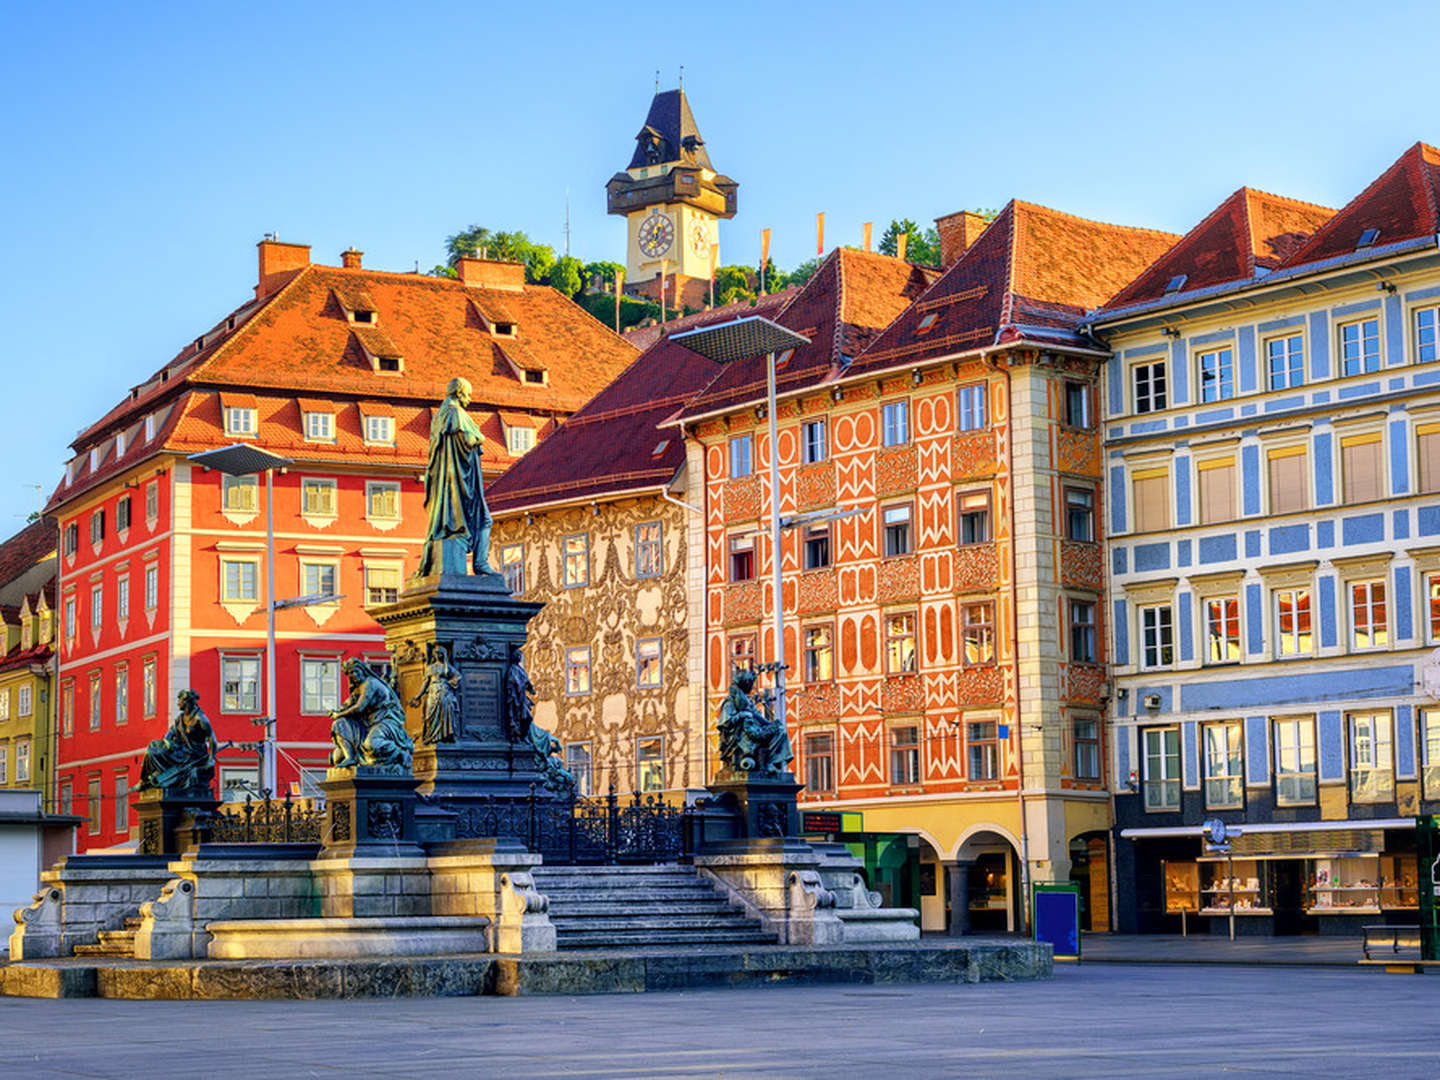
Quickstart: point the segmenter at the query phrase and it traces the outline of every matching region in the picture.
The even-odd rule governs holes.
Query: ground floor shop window
[[[1238,914],[1273,914],[1269,904],[1268,864],[1262,860],[1217,858],[1198,860],[1198,877],[1200,889],[1201,914],[1229,914],[1232,909]]]
[[[1421,712],[1421,722],[1423,799],[1431,800],[1440,799],[1440,710],[1429,709]]]
[[[1007,929],[1010,900],[1009,856],[1001,852],[979,854],[969,874],[969,905],[971,925],[974,931],[1002,931]]]

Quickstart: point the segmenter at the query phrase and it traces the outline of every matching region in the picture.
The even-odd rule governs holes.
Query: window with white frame
[[[222,558],[220,562],[221,572],[221,602],[243,603],[248,602],[258,602],[258,583],[259,559],[250,559]]]
[[[1302,385],[1304,380],[1303,342],[1301,334],[1293,334],[1266,339],[1265,350],[1269,390],[1275,390],[1290,388]]]
[[[128,577],[117,577],[116,582],[116,619],[122,621],[128,619],[130,612],[130,583]]]
[[[17,686],[16,699],[16,705],[17,715],[22,718],[31,717],[33,710],[33,685],[27,681]]]
[[[155,716],[157,705],[157,675],[156,660],[153,656],[142,659],[142,703],[144,716],[148,718]]]
[[[11,696],[9,688],[0,688],[0,723],[6,722],[11,719],[10,705],[11,701]]]
[[[1342,374],[1346,376],[1376,372],[1380,369],[1379,320],[1373,317],[1343,324],[1338,328]]]
[[[64,604],[64,616],[65,636],[72,639],[77,631],[77,600],[73,595],[66,598]]]
[[[98,672],[92,672],[89,677],[89,730],[94,731],[100,730],[103,708],[102,675]]]
[[[221,655],[221,711],[233,713],[256,713],[260,711],[260,656],[256,654],[226,654]]]
[[[895,786],[905,786],[918,784],[920,779],[920,756],[919,729],[917,725],[900,725],[890,727],[890,783]]]
[[[127,773],[121,772],[114,775],[115,823],[116,832],[123,832],[129,829],[129,778]]]
[[[87,780],[87,834],[96,835],[103,831],[102,809],[103,801],[101,786],[101,780],[99,776],[89,776]]]
[[[1351,619],[1351,647],[1356,651],[1384,648],[1388,646],[1388,618],[1385,583],[1382,579],[1348,583]]]
[[[1314,805],[1316,796],[1315,741],[1314,719],[1310,717],[1276,719],[1272,725],[1275,751],[1275,793],[1277,806]]]
[[[567,696],[582,696],[590,693],[591,685],[591,651],[589,646],[574,646],[565,648],[565,662],[566,692]]]
[[[512,596],[519,596],[525,592],[524,558],[524,548],[522,543],[501,545],[499,554],[500,570],[505,579],[507,588]]]
[[[1426,577],[1427,610],[1429,633],[1429,639],[1431,643],[1440,642],[1440,574],[1431,574]]]
[[[74,703],[75,697],[73,680],[65,680],[61,685],[60,696],[58,704],[59,720],[58,724],[61,735],[68,736],[73,733],[75,710]]]
[[[90,535],[91,543],[97,545],[101,543],[105,536],[105,511],[103,508],[95,511],[90,518]]]
[[[1078,781],[1098,782],[1101,778],[1100,725],[1098,718],[1091,716],[1076,716],[1073,721],[1072,727],[1074,760],[1074,778]]]
[[[1131,379],[1133,411],[1138,414],[1164,410],[1167,406],[1167,392],[1166,361],[1161,359],[1135,364],[1131,370]]]
[[[887,655],[887,672],[892,675],[916,672],[916,614],[913,612],[887,613],[885,620]]]
[[[1306,511],[1309,507],[1309,490],[1311,478],[1308,462],[1308,448],[1304,445],[1271,448],[1267,454],[1268,475],[1271,512],[1276,515]]]
[[[1282,588],[1273,592],[1276,615],[1276,655],[1280,657],[1308,655],[1313,651],[1311,597],[1309,588]]]
[[[301,485],[301,508],[304,515],[320,517],[335,517],[337,512],[337,481],[333,478],[303,478]]]
[[[1201,353],[1199,359],[1201,402],[1215,402],[1233,397],[1235,392],[1233,350],[1228,347]]]
[[[1391,714],[1387,711],[1350,714],[1351,754],[1351,800],[1357,803],[1387,802],[1394,799],[1393,732]]]
[[[636,646],[636,684],[638,689],[653,689],[660,688],[662,684],[662,650],[660,638],[637,639]]]
[[[159,499],[158,482],[152,482],[145,487],[145,511],[147,520],[152,521],[158,518],[158,505]]]
[[[1196,461],[1199,524],[1211,524],[1232,521],[1237,517],[1237,471],[1234,456]]]
[[[575,779],[577,795],[588,796],[592,793],[593,787],[592,755],[590,741],[567,743],[565,749],[566,768]]]
[[[1238,662],[1241,657],[1240,624],[1240,608],[1238,596],[1213,596],[1204,601],[1206,636],[1206,664],[1220,664]]]
[[[339,657],[301,657],[301,686],[302,692],[301,711],[306,714],[325,714],[339,708],[342,665]]]
[[[375,445],[394,445],[394,417],[371,415],[364,416],[365,430],[365,443]]]
[[[1341,437],[1341,467],[1342,499],[1345,504],[1350,505],[1375,501],[1384,497],[1385,491],[1384,483],[1383,442],[1381,432],[1370,432]]]
[[[1242,754],[1240,725],[1236,723],[1208,724],[1203,729],[1206,808],[1211,809],[1235,808],[1243,804]]]
[[[988,543],[991,539],[991,495],[989,490],[981,491],[957,492],[956,496],[958,544],[962,545]]]
[[[637,789],[643,793],[664,791],[664,767],[663,736],[637,738]]]
[[[587,586],[589,581],[589,533],[567,535],[562,539],[563,587],[570,588]]]
[[[401,514],[400,504],[401,484],[395,481],[366,481],[366,514],[369,519],[391,521],[400,519]]]
[[[962,604],[963,662],[968,665],[992,663],[995,658],[995,605],[993,600]]]
[[[1148,728],[1143,731],[1144,759],[1144,803],[1146,812],[1173,811],[1180,809],[1180,760],[1178,727]]]
[[[830,681],[833,677],[833,630],[828,624],[805,627],[803,631],[803,657],[805,681],[809,683]]]
[[[999,743],[998,720],[968,721],[965,726],[968,771],[967,778],[971,781],[985,781],[999,779]]]
[[[1088,429],[1093,425],[1090,404],[1091,394],[1089,385],[1083,382],[1067,380],[1064,384],[1064,404],[1065,424],[1071,428]]]
[[[97,631],[103,626],[104,620],[103,589],[103,583],[97,583],[91,586],[90,600],[91,628]]]
[[[1093,489],[1068,487],[1064,489],[1065,511],[1065,538],[1074,541],[1091,542],[1095,541],[1095,493]]]
[[[663,557],[662,526],[660,522],[647,522],[636,525],[634,529],[635,578],[650,578],[662,576],[663,571]]]
[[[729,570],[729,582],[740,582],[753,580],[755,576],[755,537],[753,533],[733,535],[728,538]]]
[[[1440,709],[1422,709],[1419,714],[1420,722],[1422,799],[1430,800],[1440,799]]]
[[[909,503],[882,508],[883,551],[886,558],[908,555],[912,552],[912,507]]]
[[[805,524],[802,535],[802,559],[804,569],[809,570],[828,568],[831,564],[831,523]]]
[[[1417,363],[1430,363],[1440,359],[1440,307],[1428,307],[1415,310],[1415,354]]]
[[[129,665],[123,662],[116,665],[115,670],[114,692],[115,706],[115,720],[117,724],[127,724],[129,717]]]
[[[1070,631],[1071,661],[1078,663],[1098,663],[1096,616],[1096,606],[1095,602],[1070,599],[1068,603],[1070,619]]]
[[[513,424],[505,424],[506,451],[512,456],[517,457],[522,455],[534,447],[535,441],[535,430],[532,426]]]
[[[1170,528],[1169,468],[1164,466],[1136,469],[1131,474],[1133,514],[1132,532],[1140,533],[1164,530]]]
[[[129,494],[123,496],[117,501],[116,510],[116,529],[122,532],[128,530],[132,523],[132,500]]]
[[[338,565],[332,561],[316,561],[302,560],[300,564],[301,592],[303,596],[323,598],[315,602],[329,602],[338,597]]]
[[[753,471],[753,439],[750,434],[733,436],[729,441],[729,474],[731,478],[739,478],[751,475]]]
[[[906,398],[882,403],[881,410],[882,445],[889,447],[907,444],[909,440],[909,402]]]
[[[366,594],[366,604],[370,606],[397,602],[400,590],[402,573],[400,566],[380,564],[366,564],[364,570]]]
[[[9,783],[8,756],[8,745],[0,741],[0,787]]]
[[[31,742],[27,739],[16,740],[15,747],[15,783],[24,783],[31,780]]]
[[[1174,662],[1173,610],[1170,604],[1144,606],[1139,608],[1139,618],[1141,638],[1140,659],[1143,670],[1171,667]]]
[[[732,670],[755,670],[756,656],[756,634],[740,634],[729,637],[729,653]]]
[[[251,407],[230,406],[225,409],[225,430],[227,435],[236,436],[255,435],[257,426],[256,409]]]
[[[303,413],[304,434],[307,441],[316,441],[333,442],[335,437],[335,417],[333,413],[320,411],[307,411]]]
[[[957,389],[957,431],[964,432],[984,429],[988,427],[987,397],[987,384],[982,382],[963,385]]]
[[[144,586],[145,592],[145,607],[147,611],[154,611],[158,606],[158,600],[159,568],[157,563],[152,563],[146,566]]]
[[[816,463],[825,460],[828,455],[828,447],[826,435],[826,421],[822,418],[801,423],[801,458],[802,464]]]

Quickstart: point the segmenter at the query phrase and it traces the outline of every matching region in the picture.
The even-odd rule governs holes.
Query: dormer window
[[[524,380],[527,384],[544,385],[547,381],[546,371],[542,368],[528,368],[524,370]]]
[[[531,427],[516,425],[506,425],[505,429],[507,450],[510,455],[517,457],[522,455],[534,447],[535,439],[535,430]]]
[[[373,324],[375,320],[375,312],[370,310],[360,309],[350,313],[351,321],[358,324]]]
[[[311,441],[333,442],[335,438],[335,417],[332,412],[316,411],[305,411],[303,415],[305,439]]]
[[[515,337],[515,324],[512,322],[497,322],[493,324],[493,333],[495,336],[508,337]]]
[[[381,356],[376,358],[376,370],[383,372],[397,373],[402,371],[402,359],[397,356]]]
[[[88,461],[89,470],[93,473],[97,470],[99,462],[99,447],[92,447],[89,452]]]
[[[125,434],[122,432],[116,435],[115,440],[115,453],[117,458],[124,455],[126,444]]]
[[[147,442],[153,440],[155,433],[155,416],[152,414],[145,417],[144,424],[144,437]]]
[[[225,409],[225,434],[234,436],[253,435],[257,432],[256,408],[237,406],[230,406]]]
[[[350,323],[365,326],[374,326],[378,324],[378,312],[374,301],[364,289],[351,287],[343,291],[335,291],[333,295]]]
[[[194,351],[197,353],[202,352],[206,341],[203,336],[202,336],[195,339],[194,346]]]
[[[375,445],[394,445],[394,421],[392,416],[365,415],[364,419],[365,427],[365,443]]]

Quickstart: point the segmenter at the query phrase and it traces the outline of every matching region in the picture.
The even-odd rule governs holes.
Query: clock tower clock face
[[[708,256],[711,244],[710,231],[707,223],[703,219],[697,218],[692,221],[690,228],[690,243],[694,253],[702,258]]]
[[[674,239],[674,225],[669,217],[658,212],[649,214],[640,224],[637,235],[638,246],[645,255],[654,258],[662,257],[671,249]]]

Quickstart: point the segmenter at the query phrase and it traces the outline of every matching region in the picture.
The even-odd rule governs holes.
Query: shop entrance
[[[1271,869],[1272,905],[1274,912],[1274,934],[1278,936],[1289,936],[1318,932],[1318,919],[1306,914],[1306,888],[1307,880],[1304,861],[1296,859],[1272,860]]]
[[[1070,841],[1071,880],[1078,885],[1080,896],[1080,925],[1084,931],[1103,932],[1110,930],[1108,845],[1105,832],[1091,832],[1076,837]]]

